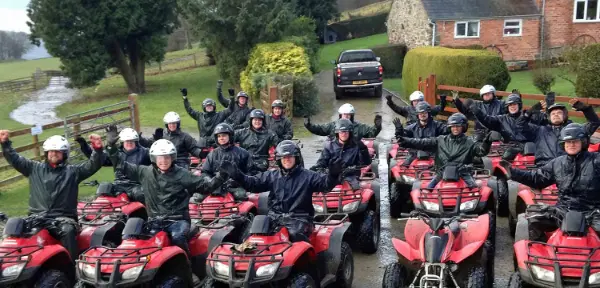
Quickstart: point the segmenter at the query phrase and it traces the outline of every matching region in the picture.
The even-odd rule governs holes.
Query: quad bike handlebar
[[[447,218],[433,217],[423,210],[418,209],[408,213],[401,213],[401,217],[404,218],[408,219],[415,218],[427,221],[433,218],[436,219],[443,219],[446,224],[456,221],[461,221],[461,220],[465,221],[471,219],[475,219],[479,217],[479,215],[460,214]]]
[[[559,207],[553,205],[541,204],[532,204],[527,207],[526,212],[529,213],[538,213],[540,214],[529,215],[528,218],[543,217],[550,217],[560,221],[564,219],[568,211],[570,210]],[[585,217],[588,222],[592,220],[596,215],[600,215],[600,209],[595,209],[591,211],[583,212]]]

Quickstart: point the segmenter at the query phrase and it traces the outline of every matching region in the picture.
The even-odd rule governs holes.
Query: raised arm
[[[208,194],[216,190],[224,184],[230,177],[225,173],[218,172],[215,177],[211,178],[205,175],[196,176],[192,172],[188,171],[187,176],[183,180],[184,185],[191,194],[196,193],[204,194]]]
[[[221,104],[223,106],[226,108],[228,108],[232,102],[233,103],[235,102],[230,100],[232,99],[227,99],[223,96],[222,91],[222,87],[223,81],[221,80],[219,80],[217,84],[217,96],[218,100]],[[230,97],[233,96],[233,89],[229,89]]]
[[[473,114],[480,123],[489,129],[494,131],[501,132],[502,128],[501,122],[498,118],[502,116],[491,116],[486,114],[481,110],[477,107],[475,105],[471,110]]]
[[[114,165],[115,169],[119,170],[126,175],[130,180],[135,181],[140,181],[140,174],[143,168],[148,166],[140,166],[124,161],[123,160],[118,149],[114,146],[110,145],[107,149],[111,161]]]
[[[199,159],[202,152],[202,148],[198,145],[197,141],[191,135],[187,134],[186,135],[184,139],[184,144],[187,150],[193,156]]]
[[[91,157],[86,161],[80,164],[74,166],[76,173],[78,182],[81,182],[95,174],[97,171],[101,169],[103,162],[104,155],[103,148],[101,144],[102,139],[99,139],[92,143],[93,150]]]
[[[3,156],[12,167],[20,173],[27,177],[31,174],[33,168],[37,162],[32,160],[27,159],[19,155],[12,147],[12,142],[8,139],[9,131],[7,130],[0,130],[0,140],[2,148]]]
[[[414,138],[398,137],[397,140],[400,147],[407,148],[417,149],[419,150],[432,152],[436,152],[438,144],[438,139],[437,137],[418,139]]]
[[[197,120],[201,117],[202,113],[192,108],[187,98],[188,97],[184,98],[184,105],[187,112],[194,120]]]
[[[553,171],[553,166],[556,161],[556,159],[552,160],[545,165],[535,170],[522,170],[514,168],[510,168],[511,180],[515,181],[536,189],[542,189],[548,187],[556,182]]]
[[[335,122],[332,122],[324,124],[318,125],[320,124],[312,124],[309,117],[308,116],[305,120],[304,126],[305,126],[307,130],[313,134],[321,136],[328,136],[332,134],[333,134],[335,126]]]

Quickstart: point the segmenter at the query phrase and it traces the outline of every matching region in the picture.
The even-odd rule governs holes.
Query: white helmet
[[[177,156],[177,151],[174,144],[170,141],[165,139],[159,139],[151,145],[149,153],[150,153],[151,162],[156,163],[156,156],[160,156],[169,155],[171,156],[173,160],[175,160]]]
[[[137,132],[134,129],[130,128],[124,128],[119,134],[119,138],[122,142],[127,141],[139,141],[139,136]]]
[[[70,145],[67,139],[62,136],[58,135],[57,135],[49,137],[47,140],[45,140],[43,144],[43,148],[44,152],[53,151],[62,151],[68,158],[68,156],[70,149]]]
[[[487,93],[493,93],[495,96],[496,91],[495,87],[491,85],[484,85],[480,90],[480,96],[482,96]]]
[[[409,97],[409,101],[424,101],[424,94],[420,91],[414,91]]]
[[[345,103],[338,109],[338,113],[341,114],[355,114],[355,108],[349,103]]]
[[[181,120],[179,114],[175,112],[171,111],[171,112],[166,113],[163,119],[163,120],[165,124],[174,123],[179,123]]]

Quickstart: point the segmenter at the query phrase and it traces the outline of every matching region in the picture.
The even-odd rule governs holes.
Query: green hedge
[[[381,58],[381,63],[384,69],[384,74],[383,74],[385,78],[395,78],[402,77],[402,72],[404,60],[406,54],[408,50],[405,44],[393,44],[389,45],[379,46],[371,48],[375,54],[377,56]]]
[[[457,49],[461,49],[478,50],[485,50],[486,48],[481,45],[477,44],[472,44],[474,45],[460,46],[442,46],[446,48]]]
[[[576,81],[576,93],[578,97],[587,97],[600,98],[600,78],[598,75],[598,68],[600,65],[600,44],[593,44],[576,50],[570,53],[575,53],[573,60],[576,60],[575,67],[575,71],[577,76]]]
[[[420,76],[424,78],[432,74],[436,75],[437,84],[451,85],[474,88],[479,88],[487,84],[493,85],[497,90],[504,91],[507,87],[511,80],[510,74],[503,60],[495,53],[485,50],[454,49],[441,47],[421,47],[410,50],[405,56],[403,70],[403,84],[405,96],[418,89],[418,79]]]
[[[345,21],[330,24],[329,27],[337,33],[337,41],[350,40],[348,39],[359,38],[387,32],[386,22],[389,13],[383,13],[365,17],[356,18]]]

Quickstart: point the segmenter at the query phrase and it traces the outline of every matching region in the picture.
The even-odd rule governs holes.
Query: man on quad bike
[[[327,142],[315,166],[311,167],[310,170],[319,172],[326,170],[333,159],[338,157],[342,159],[344,167],[357,166],[365,166],[371,164],[371,158],[369,154],[367,146],[361,141],[354,138],[353,135],[353,126],[351,121],[347,119],[338,119],[336,123],[336,139],[332,141]],[[359,178],[361,170],[357,169],[344,174],[345,177],[354,189],[359,189],[358,176]]]
[[[188,205],[190,194],[196,192],[207,194],[221,186],[229,177],[226,172],[221,172],[211,179],[205,176],[196,176],[187,169],[174,164],[177,158],[177,149],[171,141],[164,139],[159,140],[153,143],[150,149],[149,153],[153,166],[141,166],[123,161],[116,146],[118,137],[110,132],[107,136],[107,149],[111,160],[117,168],[129,178],[142,184],[146,202],[146,207],[149,218],[166,216],[177,221],[166,228],[166,232],[170,234],[170,238],[174,244],[181,248],[189,255],[188,242],[187,236],[190,229],[190,219]]]
[[[278,143],[284,140],[291,140],[293,137],[293,130],[291,121],[286,117],[284,115],[284,104],[281,100],[277,99],[273,101],[271,106],[272,110],[271,109],[272,114],[266,116],[264,126],[271,131],[277,135],[278,139]],[[244,128],[250,127],[250,121],[244,122]]]
[[[234,145],[235,132],[231,125],[226,123],[221,123],[214,128],[213,135],[217,144],[217,148],[209,153],[205,161],[202,166],[201,171],[202,175],[212,177],[216,175],[224,161],[231,161],[236,163],[242,172],[247,173],[251,172],[253,165],[249,152],[242,148]],[[236,200],[243,200],[247,199],[246,192],[244,189],[238,188],[238,184],[231,180],[227,184],[220,188],[221,191],[216,194],[231,192]],[[197,198],[201,195],[194,195],[193,201],[200,203],[203,198]]]
[[[478,186],[471,174],[471,170],[474,157],[482,157],[488,154],[491,146],[490,134],[485,137],[482,143],[478,143],[465,135],[468,128],[468,120],[462,113],[454,113],[448,118],[447,125],[450,130],[451,134],[430,138],[422,139],[408,138],[401,136],[396,138],[400,147],[418,149],[425,151],[430,151],[435,153],[435,166],[436,174],[428,186],[429,189],[433,189],[441,179],[445,167],[450,166],[457,166],[461,177],[470,189]]]
[[[226,120],[233,112],[233,106],[223,111],[217,112],[216,102],[213,99],[207,98],[202,102],[202,108],[203,112],[198,111],[193,109],[190,104],[187,97],[188,93],[187,88],[182,88],[181,93],[183,97],[184,105],[187,112],[197,123],[199,131],[199,142],[201,147],[211,147],[215,145],[212,135],[214,128],[220,123]]]
[[[225,99],[222,93],[222,89],[223,81],[219,79],[217,86],[217,96],[220,103],[225,107],[231,109],[232,113],[226,118],[225,122],[231,125],[235,129],[241,129],[246,121],[249,115],[252,110],[248,105],[249,96],[243,91],[239,91],[233,100],[235,92],[233,88],[228,89],[230,99]]]
[[[535,105],[527,111],[524,111],[517,121],[517,127],[523,134],[534,135],[532,140],[536,143],[535,158],[535,165],[542,166],[553,159],[565,154],[564,150],[560,148],[559,137],[561,130],[571,122],[568,118],[568,112],[566,106],[559,103],[557,103],[547,108],[546,112],[548,115],[549,124],[543,125],[536,125],[530,121],[531,117],[539,112],[539,106]],[[588,122],[582,127],[588,135],[592,135],[600,125],[600,120],[592,107],[587,105],[573,97],[569,102],[573,109],[577,111],[582,111]]]
[[[496,115],[492,116],[488,115],[476,105],[471,105],[470,110],[477,120],[477,121],[490,130],[498,132],[503,137],[505,142],[511,142],[519,144],[532,140],[517,127],[517,119],[521,116],[522,106],[522,101],[520,96],[516,94],[510,94],[504,102],[505,107],[508,113],[506,114]]]
[[[418,113],[416,110],[418,104],[425,101],[424,94],[420,91],[414,91],[409,97],[410,102],[411,106],[399,106],[394,103],[392,99],[392,95],[386,95],[387,104],[394,112],[406,118],[406,124],[409,125],[418,121],[419,121]],[[440,104],[432,108],[430,106],[430,113],[432,117],[434,117],[445,109],[446,103],[446,95],[442,94],[440,97]]]
[[[418,120],[414,123],[410,124],[405,128],[403,128],[400,118],[395,118],[393,122],[395,126],[395,136],[400,137],[405,136],[405,137],[421,139],[426,138],[436,137],[441,135],[445,135],[449,133],[447,126],[443,123],[433,119],[431,106],[426,101],[422,101],[417,103],[414,109],[417,114]],[[417,156],[416,150],[411,150],[408,157],[405,160],[402,165],[408,167]]]
[[[45,156],[45,162],[33,161],[21,156],[12,148],[8,130],[0,130],[0,140],[3,154],[8,163],[18,171],[29,179],[30,192],[29,203],[29,214],[43,214],[47,218],[55,218],[60,224],[55,227],[49,227],[49,231],[68,251],[73,261],[78,257],[79,252],[76,238],[78,233],[77,212],[78,184],[96,173],[103,166],[101,157],[103,146],[101,137],[95,134],[91,136],[93,152],[89,160],[77,165],[71,165],[67,164],[70,148],[68,140],[58,135],[49,137],[43,144],[43,148]]]
[[[587,151],[589,143],[589,135],[584,126],[576,123],[571,123],[561,130],[559,144],[566,155],[557,157],[536,170],[522,170],[513,168],[509,162],[503,160],[501,164],[508,172],[512,180],[540,190],[553,184],[557,184],[558,192],[558,200],[555,206],[583,212],[596,210],[600,208],[600,180],[600,154]],[[531,241],[544,241],[544,232],[552,231],[558,228],[554,219],[536,218],[529,218],[529,236]],[[592,222],[592,226],[595,231],[600,232],[600,216],[596,215]]]
[[[265,120],[265,115],[262,109],[254,109],[249,116],[250,127],[235,131],[234,143],[239,143],[240,147],[246,149],[250,154],[252,158],[253,166],[251,173],[255,174],[266,171],[269,167],[268,159],[269,157],[269,151],[270,147],[276,146],[278,142],[278,139],[275,133],[268,129],[264,126]]]
[[[339,119],[349,119],[353,124],[354,137],[360,140],[364,138],[374,138],[378,135],[382,128],[382,117],[379,115],[375,115],[374,126],[367,125],[354,120],[355,112],[355,108],[351,104],[347,103],[341,106],[338,110],[339,115]],[[304,125],[308,131],[316,135],[323,136],[328,136],[332,139],[335,139],[335,128],[336,120],[329,123],[320,125],[312,124],[309,116],[305,116]]]
[[[177,157],[175,164],[185,169],[189,169],[190,161],[190,155],[201,159],[202,150],[195,139],[190,135],[182,131],[180,125],[181,120],[178,113],[172,111],[165,114],[163,121],[167,130],[167,132],[164,139],[168,140],[174,144],[177,150]]]
[[[339,183],[339,179],[343,169],[343,161],[340,157],[330,162],[328,174],[323,174],[304,169],[301,164],[303,161],[300,150],[292,140],[284,140],[276,148],[276,161],[279,169],[266,171],[255,176],[249,176],[240,171],[234,163],[227,161],[223,162],[222,168],[228,172],[230,176],[243,186],[246,190],[256,193],[270,191],[268,201],[269,212],[268,216],[275,221],[285,214],[308,215],[304,217],[286,218],[284,225],[289,231],[291,242],[304,241],[308,242],[313,228],[313,218],[315,213],[312,203],[312,193],[324,191],[330,191]]]
[[[473,103],[470,107],[466,107],[460,99],[458,93],[453,93],[453,100],[459,112],[465,115],[469,115],[470,109],[475,108],[481,111],[486,115],[491,116],[501,115],[506,113],[504,101],[498,100],[496,97],[496,90],[494,86],[490,85],[484,85],[480,90],[480,95],[483,101],[473,101]],[[475,128],[474,137],[477,141],[481,141],[485,136],[487,132],[485,125],[484,125],[478,121],[475,121]]]

